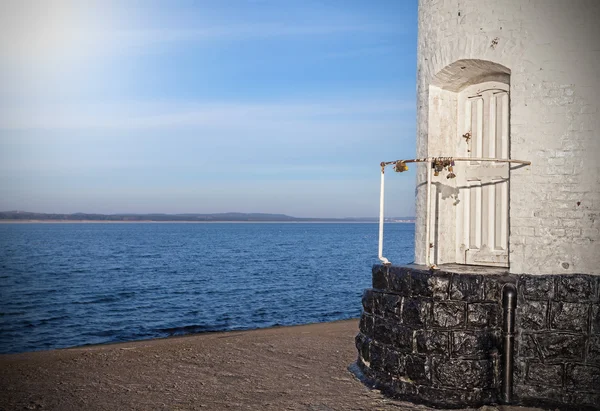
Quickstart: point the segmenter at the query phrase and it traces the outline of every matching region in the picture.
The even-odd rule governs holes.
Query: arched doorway
[[[428,156],[469,157],[508,159],[510,155],[510,69],[496,63],[480,60],[459,60],[447,66],[434,76],[429,87]],[[509,167],[507,163],[470,161],[455,163],[456,179],[439,178],[434,183],[434,212],[431,216],[430,225],[433,229],[430,233],[433,261],[437,264],[453,263],[497,266],[508,267],[509,203]]]

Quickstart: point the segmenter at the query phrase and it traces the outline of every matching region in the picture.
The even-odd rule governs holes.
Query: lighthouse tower
[[[600,2],[596,0],[419,0],[417,83],[417,158],[428,160],[417,164],[415,263],[408,266],[378,265],[373,268],[373,288],[365,291],[357,346],[359,354],[356,368],[368,382],[394,397],[443,407],[468,406],[499,403],[600,409],[600,42]]]
[[[431,213],[432,260],[437,264],[451,263],[506,266],[511,273],[546,274],[584,273],[600,274],[600,161],[600,50],[597,43],[600,34],[597,19],[600,15],[600,3],[593,0],[557,1],[553,0],[447,1],[423,0],[419,4],[417,156],[465,156],[531,160],[531,167],[509,167],[505,164],[467,163],[454,181],[439,177],[433,188],[435,211]],[[425,171],[421,168],[417,190],[416,263],[425,263],[425,204]]]

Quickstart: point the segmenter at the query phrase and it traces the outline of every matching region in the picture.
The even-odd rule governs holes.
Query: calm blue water
[[[378,224],[298,224],[282,223],[260,224],[163,224],[140,223],[136,224],[0,224],[0,353],[17,352],[142,339],[209,331],[246,329],[319,322],[353,318],[360,316],[362,290],[370,286],[372,265],[377,262]],[[414,224],[386,224],[384,255],[395,263],[407,263],[413,260]]]

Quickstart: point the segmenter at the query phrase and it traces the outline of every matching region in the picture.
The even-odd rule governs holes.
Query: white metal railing
[[[380,206],[378,258],[385,265],[391,265],[391,262],[383,256],[383,236],[384,214],[384,193],[385,185],[384,178],[386,166],[393,164],[395,165],[394,169],[397,173],[409,170],[405,163],[428,163],[427,180],[426,217],[426,233],[425,237],[426,265],[430,268],[430,224],[431,202],[431,190],[432,170],[436,164],[443,169],[451,165],[456,161],[475,161],[492,162],[513,163],[525,165],[531,165],[530,161],[511,159],[485,158],[476,157],[429,157],[425,158],[420,158],[404,160],[399,160],[387,162],[381,162]]]

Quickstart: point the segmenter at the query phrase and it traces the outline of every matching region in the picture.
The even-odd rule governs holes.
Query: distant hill
[[[184,214],[163,214],[159,213],[151,214],[99,214],[77,213],[69,214],[41,213],[18,211],[4,211],[0,213],[0,220],[68,221],[151,221],[160,222],[164,221],[199,222],[234,222],[238,221],[243,222],[288,222],[377,222],[379,218],[369,217],[363,218],[359,217],[339,218],[302,218],[294,217],[283,214],[253,213],[241,213],[233,212],[223,213],[201,214],[188,213]],[[414,222],[414,217],[394,217],[392,218],[386,218],[386,222]]]

